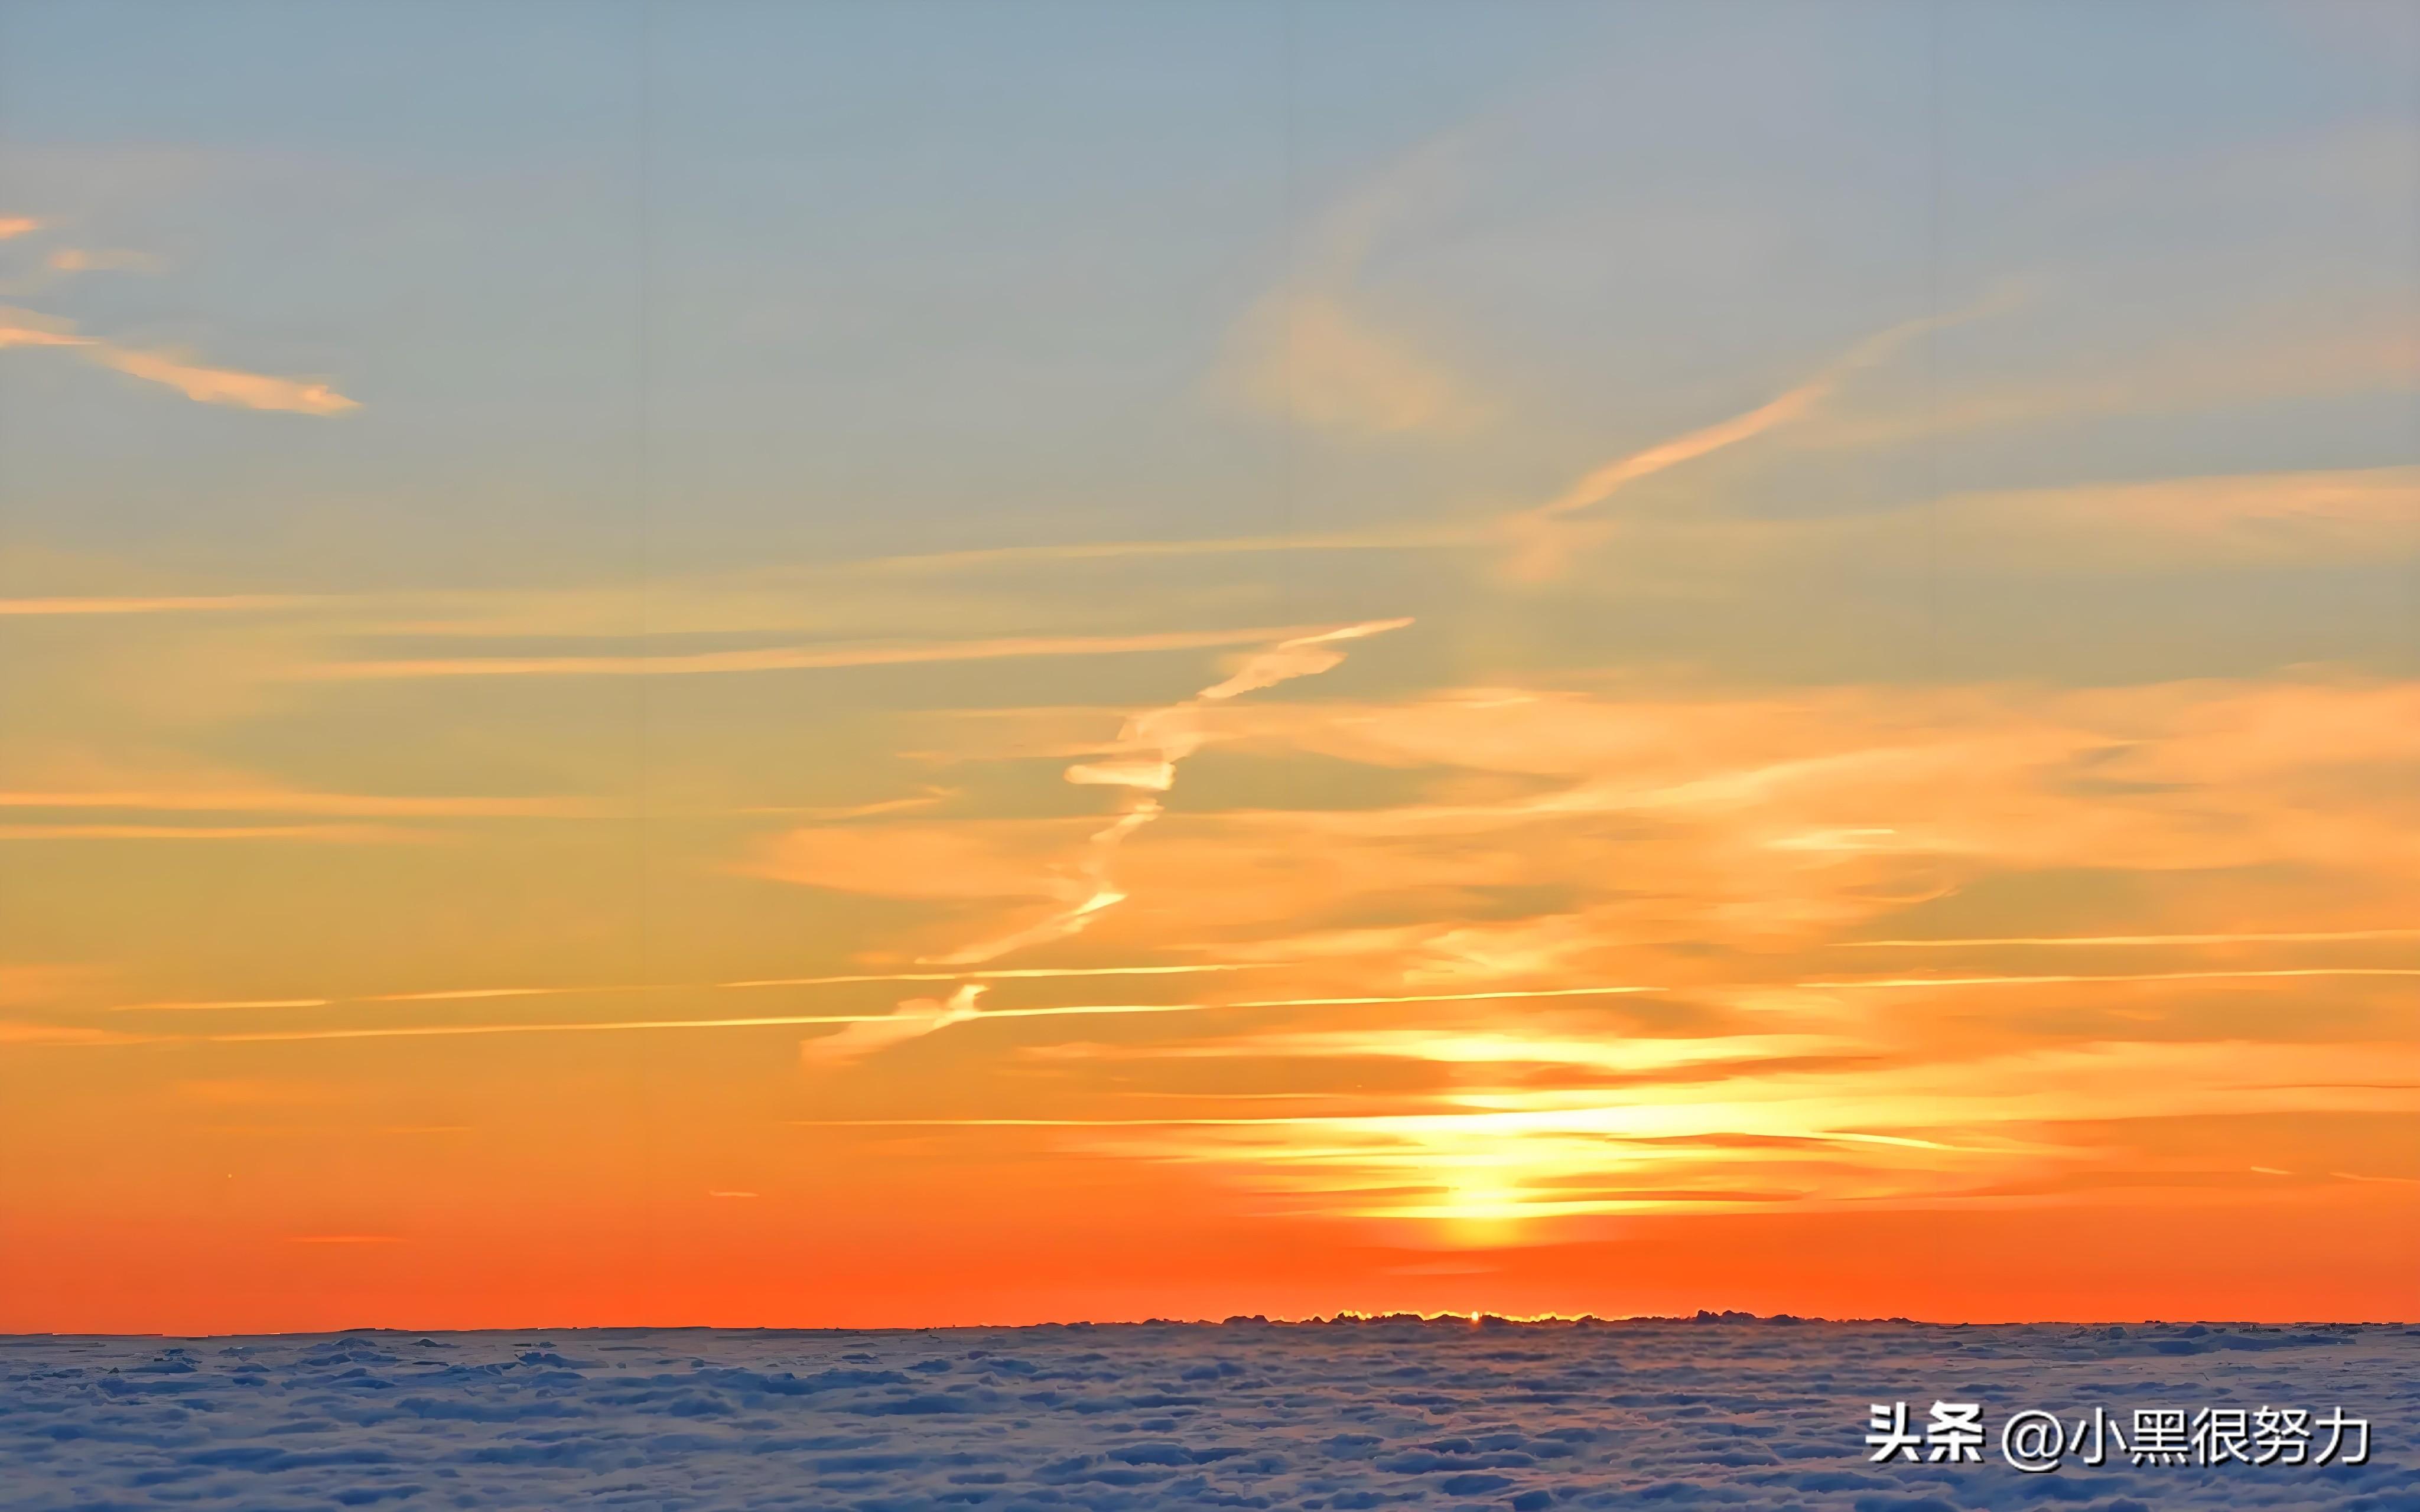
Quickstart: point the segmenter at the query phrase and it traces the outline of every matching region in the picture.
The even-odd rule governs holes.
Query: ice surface
[[[1156,1325],[866,1333],[653,1330],[435,1335],[382,1333],[208,1340],[39,1337],[0,1340],[0,1503],[12,1509],[156,1506],[982,1508],[1723,1506],[1877,1509],[2247,1507],[2420,1510],[2420,1328],[1971,1327],[1733,1321],[1535,1325],[1402,1320],[1311,1324]],[[2372,1460],[2361,1469],[2168,1465],[2020,1474],[1998,1457],[1998,1424],[2015,1409],[2256,1407],[2266,1404],[2354,1412],[2373,1422]],[[1935,1398],[1983,1403],[1991,1438],[1981,1465],[1869,1464],[1863,1442],[1870,1403],[1906,1398],[1919,1426]]]

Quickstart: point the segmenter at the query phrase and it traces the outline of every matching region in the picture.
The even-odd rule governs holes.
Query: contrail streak
[[[1658,993],[1668,990],[1654,985],[1626,984],[1554,989],[1525,989],[1448,994],[1318,997],[1245,1001],[1219,1006],[1251,1009],[1502,1000],[1536,997],[1571,997],[1621,995]]]
[[[753,980],[719,983],[722,989],[739,989],[871,983],[944,982],[970,980],[1021,980],[1123,976],[1184,975],[1274,968],[1282,963],[1212,964],[1053,968],[1047,967],[993,969],[970,971],[844,975],[809,978]]]
[[[928,1015],[951,1024],[1006,1019],[1170,1014],[1318,1007],[1338,1007],[1636,995],[1665,990],[1637,983],[1448,994],[1383,995],[1162,1004],[1080,1004],[986,1010],[956,1016],[890,1013],[772,1015],[696,1019],[658,1019],[535,1023],[403,1026],[246,1031],[215,1034],[126,1037],[108,1043],[244,1043],[490,1036],[494,1035],[892,1025]],[[297,999],[237,1004],[133,1005],[130,1008],[326,1007],[326,1001]]]
[[[0,599],[0,616],[106,615],[276,609],[326,602],[322,597],[276,595],[187,595],[146,597],[34,597]]]
[[[151,1002],[113,1005],[108,1011],[201,1011],[320,1008],[349,1004],[442,1002],[518,997],[799,987],[873,983],[954,981],[970,978],[988,980],[1047,980],[1064,978],[1187,975],[1278,968],[1286,963],[1208,963],[1197,964],[1022,968],[957,973],[881,973],[689,984],[680,983],[483,987],[306,998]]]
[[[970,946],[930,963],[942,965],[973,964],[1080,933],[1099,914],[1125,900],[1111,881],[1114,857],[1127,837],[1152,823],[1164,810],[1158,795],[1172,788],[1178,764],[1200,748],[1206,737],[1196,717],[1201,708],[1292,680],[1326,672],[1345,659],[1337,644],[1400,629],[1413,621],[1400,618],[1357,624],[1282,639],[1247,660],[1236,672],[1173,704],[1133,717],[1122,728],[1112,759],[1073,764],[1063,773],[1069,782],[1120,788],[1126,797],[1115,819],[1091,837],[1072,897],[1061,911],[1013,933]]]
[[[1966,310],[1929,316],[1905,321],[1871,335],[1807,379],[1748,410],[1627,454],[1589,471],[1544,503],[1507,516],[1502,524],[1521,548],[1512,565],[1517,575],[1536,579],[1552,576],[1561,565],[1571,543],[1553,530],[1558,521],[1598,507],[1632,483],[1736,444],[1799,419],[1831,396],[1851,374],[1878,361],[1918,334],[1976,317],[2007,302],[1999,298]]]
[[[2277,979],[2299,978],[2420,977],[2420,967],[2307,967],[2257,970],[2213,970],[2147,973],[2013,975],[1952,978],[1900,978],[1797,982],[1791,985],[1807,989],[1911,989],[1973,986]]]
[[[141,1042],[242,1043],[488,1036],[516,1034],[661,1031],[886,1024],[897,1021],[896,1013],[845,1015],[779,1015],[730,1018],[594,1021],[589,1022],[407,1026],[342,1029],[278,1030],[192,1036],[165,1036]],[[1203,1011],[1232,1005],[1185,1003],[1170,1005],[1083,1005],[985,1011],[974,1017],[985,1019],[1152,1014]]]
[[[1032,637],[840,648],[789,647],[651,656],[472,657],[335,663],[302,671],[297,676],[324,680],[517,676],[651,676],[861,668],[1013,659],[1114,655],[1223,647],[1255,643],[1295,632],[1262,628],[1105,636]]]
[[[1912,949],[2016,946],[2026,947],[2115,947],[2256,943],[2333,942],[2420,937],[2420,928],[2388,928],[2347,931],[2149,934],[2124,935],[1882,939],[1832,942],[1836,949]]]
[[[288,999],[209,1000],[198,1001],[162,1001],[112,1006],[110,1011],[201,1011],[318,1008],[331,1006],[334,999],[321,998],[292,998]]]
[[[855,560],[833,564],[839,571],[943,572],[1023,563],[1301,551],[1411,550],[1479,544],[1484,537],[1467,526],[1440,525],[1327,534],[1077,543],[999,547]]]

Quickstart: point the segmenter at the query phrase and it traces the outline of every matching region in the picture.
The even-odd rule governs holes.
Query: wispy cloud
[[[1874,333],[1808,378],[1749,409],[1615,458],[1582,475],[1553,499],[1507,517],[1502,525],[1515,547],[1509,567],[1516,578],[1533,580],[1557,576],[1584,537],[1563,527],[1562,522],[1598,508],[1633,483],[1740,443],[1804,418],[1832,397],[1853,375],[1882,361],[1919,335],[2002,308],[2009,301],[2001,296],[1971,309],[1910,319]]]
[[[1115,863],[1125,842],[1164,812],[1160,795],[1173,787],[1178,764],[1199,749],[1204,736],[1193,716],[1199,711],[1292,680],[1327,671],[1344,660],[1344,644],[1404,626],[1409,620],[1365,623],[1285,638],[1247,658],[1232,673],[1183,701],[1129,717],[1113,746],[1097,760],[1072,764],[1063,774],[1070,783],[1115,788],[1123,795],[1116,817],[1089,834],[1075,867],[1052,870],[1030,886],[1058,904],[1041,918],[1001,933],[928,959],[928,964],[972,967],[1014,952],[1074,936],[1126,898],[1114,878]],[[813,1063],[832,1064],[978,1016],[979,986],[969,984],[943,1004],[925,999],[909,1000],[882,1028],[830,1037],[802,1052]]]
[[[1920,977],[1814,980],[1792,984],[1801,988],[1825,990],[1938,990],[1983,986],[2033,986],[2063,984],[2251,980],[2321,978],[2420,978],[2420,967],[2313,966],[2286,968],[2187,970],[2154,972],[2085,974],[2015,974],[1955,977]]]
[[[359,409],[358,403],[323,383],[202,365],[177,354],[131,348],[101,338],[79,334],[70,323],[0,306],[0,347],[37,347],[75,350],[91,362],[138,378],[174,388],[194,401],[264,410],[328,416]]]
[[[1106,656],[1217,648],[1264,642],[1274,637],[1303,634],[1295,630],[1250,628],[1102,636],[1019,637],[896,645],[781,648],[649,656],[520,657],[465,657],[333,663],[303,669],[296,676],[328,680],[520,676],[658,676],[856,668],[1043,657]]]
[[[309,998],[265,998],[202,1000],[175,1000],[113,1005],[112,1011],[139,1012],[230,1011],[322,1008],[330,1006],[334,999],[313,997]]]
[[[160,259],[146,254],[119,249],[92,249],[63,247],[52,252],[43,263],[45,267],[56,272],[76,273],[100,271],[155,272],[162,267]]]
[[[1127,838],[1157,818],[1164,809],[1157,795],[1173,786],[1178,764],[1200,748],[1205,735],[1195,717],[1201,709],[1285,682],[1327,671],[1342,662],[1344,643],[1404,627],[1410,620],[1397,619],[1359,624],[1283,640],[1246,660],[1233,673],[1186,700],[1129,718],[1106,759],[1071,764],[1063,775],[1070,783],[1118,788],[1125,795],[1118,816],[1090,838],[1082,861],[1059,889],[1066,899],[1059,911],[1018,930],[935,959],[938,964],[972,964],[1081,932],[1100,912],[1125,900],[1111,878],[1115,856]]]
[[[1109,1044],[1020,1040],[1035,1072],[1080,1077],[1093,1060],[1118,1062],[1123,1098],[1218,1096],[1183,1071],[1217,1057],[1286,1062],[1285,1087],[1370,1115],[1109,1121],[1065,1119],[1063,1148],[1120,1159],[1179,1162],[1297,1211],[1481,1227],[1714,1206],[1980,1203],[2121,1179],[2149,1196],[2215,1180],[2182,1154],[2133,1171],[2095,1122],[2420,1111],[2420,1066],[2394,1038],[2420,976],[2407,950],[2420,863],[2378,837],[2412,827],[2420,688],[2403,682],[2307,679],[2097,688],[1803,688],[1720,696],[1493,687],[1390,702],[1220,701],[1192,710],[1186,743],[1346,762],[1388,774],[1436,773],[1435,795],[1386,805],[1188,811],[1120,857],[1118,887],[1156,901],[1119,933],[1122,944],[1267,964],[1275,975],[1218,999],[1221,1014],[1136,1020]],[[1012,887],[1066,831],[997,821],[877,826],[827,861],[824,884],[895,892],[885,860]],[[2126,947],[2196,952],[2043,971],[1949,951]],[[1129,791],[1156,795],[1172,775],[1151,731],[1094,757]],[[2086,931],[2039,927],[2071,915],[2039,879],[2088,874],[2124,900]],[[1942,952],[1924,972],[1841,973],[1838,948]],[[1261,1072],[1213,1086],[1268,1087]]]
[[[1834,949],[1954,949],[1990,947],[2099,948],[2107,947],[2194,947],[2268,943],[2340,942],[2420,938],[2420,928],[2357,929],[2353,930],[2093,935],[1936,937],[1835,941]]]
[[[1184,558],[1293,552],[1422,550],[1470,545],[1486,538],[1474,527],[1449,525],[1378,527],[1364,531],[1287,535],[1026,545],[881,557],[834,563],[832,571],[936,574],[1032,565],[1135,559]]]
[[[53,321],[25,311],[0,307],[0,348],[20,347],[83,347],[94,345],[89,339],[77,336],[64,322]]]
[[[902,1002],[891,1017],[849,1025],[830,1035],[803,1040],[799,1047],[802,1064],[813,1066],[842,1063],[980,1016],[976,1001],[988,989],[982,983],[969,983],[961,986],[946,999],[914,998]]]
[[[194,612],[226,612],[282,609],[325,603],[325,598],[285,595],[230,594],[223,595],[193,595],[67,596],[0,598],[0,616],[115,615]]]
[[[1333,208],[1312,226],[1304,263],[1246,314],[1233,332],[1218,381],[1229,394],[1256,409],[1313,429],[1353,437],[1466,432],[1485,421],[1491,410],[1446,363],[1422,349],[1414,338],[1373,314],[1373,298],[1361,286],[1371,252],[1385,229],[1436,195],[1458,168],[1464,139],[1449,134],[1406,156],[1360,192]]]
[[[818,822],[842,821],[930,809],[958,795],[950,790],[929,789],[924,793],[914,795],[859,804],[832,806],[761,805],[744,807],[737,811],[752,814],[779,814]]]
[[[70,1025],[0,1023],[0,1041],[85,1045],[279,1043],[534,1035],[720,1031],[775,1028],[896,1025],[903,1015],[893,1014],[799,1014],[606,1020],[424,1024],[250,1030],[198,1034],[117,1032]],[[1086,1004],[996,1009],[967,1015],[949,1015],[950,1023],[1007,1022],[1027,1019],[1116,1017],[1201,1013],[1248,1005],[1182,1002],[1166,1004]]]
[[[1379,990],[1418,981],[1484,986],[1505,980],[1713,980],[1726,953],[1807,948],[1859,934],[1915,935],[1917,906],[2007,878],[2074,869],[2137,876],[2158,903],[2090,934],[2215,933],[2265,917],[2267,933],[2389,929],[2420,895],[2420,866],[2376,840],[2381,828],[2415,819],[2412,785],[2390,777],[2419,758],[2420,694],[2404,683],[2190,682],[2118,690],[1807,688],[1729,697],[1481,688],[1390,702],[1224,701],[1108,746],[1078,764],[1109,769],[1147,798],[1172,776],[1155,741],[1172,732],[1269,760],[1306,757],[1366,768],[1390,789],[1430,796],[1332,808],[1233,806],[1155,821],[1154,843],[1123,852],[1113,891],[1151,895],[1156,906],[1120,933],[1123,949],[1195,950],[1206,959],[1349,964]],[[1077,820],[967,817],[799,830],[768,847],[759,872],[799,884],[942,904],[1035,899],[1035,921],[1058,918],[1105,888],[1079,867],[1094,827]],[[2342,904],[2316,908],[2309,894],[2256,877],[2324,874]],[[1491,892],[1537,900],[1508,916],[1477,907]],[[1657,942],[1697,942],[1718,955],[1668,956]],[[2051,928],[1968,929],[1958,935],[2051,935]],[[1782,980],[1838,976],[1810,964]]]
[[[84,1032],[79,1026],[19,1024],[30,1042],[44,1042],[50,1029],[59,1043],[233,1044],[561,1034],[739,1030],[796,1027],[859,1028],[869,1032],[848,1040],[838,1049],[810,1055],[811,1061],[835,1062],[947,1026],[982,1022],[1257,1012],[1305,1008],[1349,1008],[1626,996],[1661,991],[1650,985],[1620,984],[1452,994],[1401,994],[1144,1003],[1051,1004],[979,1010],[975,1003],[986,986],[969,982],[946,999],[912,999],[886,1013],[836,1013],[319,1026],[199,1033]],[[126,1005],[127,1011],[324,1008],[342,1002],[399,1002],[511,995],[502,993],[402,994],[348,999],[285,999]],[[650,988],[588,989],[562,991],[658,991]]]
[[[33,233],[43,228],[47,223],[38,218],[15,215],[0,216],[0,240],[7,240]]]
[[[1062,980],[1096,977],[1189,976],[1270,968],[1266,963],[1202,963],[1199,964],[975,969],[941,972],[871,973],[733,981],[718,984],[724,989],[754,989],[855,984]]]
[[[165,353],[134,350],[98,343],[88,350],[93,361],[132,377],[174,388],[196,402],[229,405],[259,410],[283,411],[323,416],[342,413],[360,408],[358,402],[334,391],[324,382],[287,378],[239,370],[206,366]]]
[[[2175,478],[1957,495],[1940,502],[1939,527],[1970,557],[2067,572],[2175,571],[2184,564],[2263,564],[2353,559],[2420,544],[2420,468],[2406,466]]]
[[[1273,296],[1249,314],[1235,338],[1242,349],[1230,380],[1241,396],[1255,407],[1313,429],[1371,435],[1455,433],[1471,430],[1489,411],[1443,363],[1420,351],[1409,339],[1377,325],[1339,292],[1294,288]]]
[[[0,789],[0,814],[23,814],[30,822],[0,824],[0,841],[259,841],[366,845],[427,844],[444,838],[444,830],[424,825],[260,822],[297,819],[461,821],[586,818],[605,811],[588,800],[568,797],[392,795],[326,792],[259,783],[136,779],[140,784]],[[243,815],[244,823],[191,823],[187,815]],[[109,812],[107,821],[85,817]]]
[[[2381,1085],[2381,1064],[2407,1077],[2420,1071],[2407,1043],[2257,1046],[2242,1042],[2106,1042],[1968,1058],[1951,1078],[1923,1059],[1894,1056],[1805,1066],[1800,1043],[1774,1043],[1769,1059],[1706,1054],[1704,1041],[1643,1046],[1637,1067],[1608,1056],[1615,1087],[1492,1088],[1421,1096],[1406,1111],[1057,1121],[1062,1137],[1100,1153],[1216,1168],[1305,1212],[1435,1223],[1497,1225],[1608,1213],[1919,1201],[1994,1200],[1999,1191],[2106,1158],[2057,1131],[2065,1124],[2317,1110],[2420,1112],[2420,1084]],[[1590,1066],[1586,1047],[1377,1032],[1358,1045],[1319,1042],[1314,1053],[1463,1064]]]
[[[1792,436],[1797,444],[1818,449],[1881,448],[1909,444],[1929,437],[1979,430],[2036,430],[2103,419],[2238,409],[2251,405],[2409,391],[2420,378],[2420,330],[2407,320],[2379,320],[2372,310],[2333,302],[2323,296],[2279,307],[2228,310],[2211,325],[2197,323],[2180,336],[2120,352],[2086,348],[2068,353],[2069,366],[2025,372],[1985,363],[1974,379],[1949,385],[1924,406],[1862,409],[1847,398]]]
[[[1543,552],[1513,563],[1520,571],[1559,573],[1588,544],[1621,534],[1620,580],[1668,594],[1705,592],[1730,598],[1761,585],[1807,581],[1812,563],[1864,573],[1903,559],[1921,505],[1926,533],[1952,571],[1990,570],[2081,584],[2130,576],[2179,577],[2213,568],[2293,568],[2388,558],[2420,547],[2420,468],[2392,466],[2111,481],[2085,480],[2041,487],[1960,491],[1920,500],[1846,500],[1834,513],[1763,518],[1714,509],[1607,511],[1603,518],[1583,513],[1559,522],[1536,517],[1511,528],[1516,551],[1544,540]]]
[[[175,812],[265,812],[375,817],[476,818],[486,817],[579,817],[598,811],[588,800],[556,797],[510,797],[375,795],[323,792],[276,787],[239,788],[151,787],[136,789],[60,790],[0,790],[0,810],[118,810]]]
[[[431,837],[422,831],[388,826],[355,825],[179,825],[128,824],[65,824],[45,825],[0,824],[0,841],[51,841],[79,840],[193,841],[255,841],[344,844],[408,844],[427,842]]]
[[[52,1008],[70,1005],[102,989],[110,974],[91,966],[53,963],[0,962],[0,1009]]]
[[[1376,1027],[1357,1030],[1280,1030],[1172,1043],[1110,1044],[1084,1041],[1049,1048],[1036,1058],[1215,1058],[1409,1059],[1447,1066],[1578,1068],[1609,1075],[1633,1076],[1680,1069],[1800,1057],[1862,1048],[1858,1041],[1825,1036],[1737,1034],[1708,1038],[1648,1038],[1452,1028],[1417,1029]]]
[[[67,1025],[35,1022],[0,1021],[0,1045],[39,1046],[109,1046],[156,1043],[158,1037],[110,1030],[85,1025]]]
[[[505,985],[309,996],[145,1001],[110,1005],[110,1012],[243,1011],[271,1010],[316,1010],[346,1005],[443,1003],[540,997],[799,989],[859,985],[1062,980],[1103,978],[1217,976],[1233,972],[1275,969],[1265,963],[1198,963],[1194,964],[1004,968],[945,972],[878,972],[700,983],[584,983],[555,985]],[[49,982],[62,979],[54,971],[32,975],[25,980]],[[810,1022],[859,1022],[855,1018],[818,1018]],[[0,1006],[15,1001],[0,993]]]

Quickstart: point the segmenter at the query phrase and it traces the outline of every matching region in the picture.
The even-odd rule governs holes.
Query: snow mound
[[[2205,1325],[1976,1327],[1826,1323],[1707,1315],[1699,1319],[1538,1325],[1414,1319],[859,1333],[651,1330],[189,1339],[0,1338],[0,1502],[23,1511],[199,1504],[241,1507],[1002,1509],[1311,1508],[1838,1507],[1875,1512],[2055,1506],[2105,1512],[2146,1507],[2419,1508],[2420,1328]],[[2266,1404],[2366,1416],[2377,1441],[2363,1467],[2108,1465],[2022,1474],[1999,1458],[1996,1425],[2016,1409],[2226,1408]],[[1872,1463],[1863,1443],[1871,1403],[1905,1400],[1919,1427],[1934,1399],[1982,1402],[1993,1434],[1980,1464]]]

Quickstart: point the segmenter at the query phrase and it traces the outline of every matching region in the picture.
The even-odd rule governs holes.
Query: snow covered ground
[[[2420,1329],[1843,1325],[1738,1320],[1516,1325],[1401,1321],[844,1333],[632,1330],[427,1335],[386,1333],[208,1340],[0,1338],[0,1504],[13,1509],[154,1506],[987,1508],[1725,1506],[1879,1509],[2249,1507],[2420,1510]],[[2100,1406],[2125,1435],[2137,1410],[2266,1407],[2366,1417],[2375,1441],[2366,1466],[2132,1464],[2020,1473],[2001,1457],[2001,1426],[2019,1409],[2055,1410],[2071,1427]],[[1980,1463],[1869,1462],[1870,1406],[1907,1400],[1911,1430],[1922,1432],[1935,1399],[1980,1404],[1987,1435]]]

